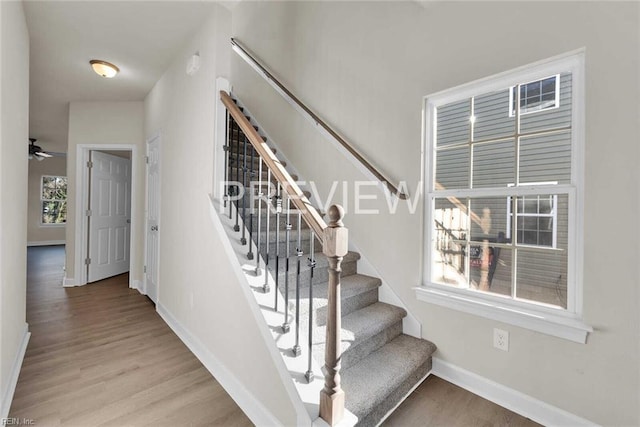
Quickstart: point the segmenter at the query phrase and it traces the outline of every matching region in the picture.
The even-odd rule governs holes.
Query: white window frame
[[[509,88],[509,117],[515,117],[515,109],[513,108],[515,100],[514,99],[514,93],[516,88],[525,85],[536,82],[545,80],[554,76],[555,80],[555,91],[554,93],[555,97],[553,106],[536,108],[527,109],[520,112],[521,116],[540,112],[547,111],[559,108],[560,104],[560,74],[556,74],[533,80],[527,82],[514,85]]]
[[[584,119],[584,48],[574,51],[424,97],[423,112],[423,138],[425,197],[423,230],[424,234],[422,284],[415,288],[417,298],[423,301],[525,328],[580,343],[586,343],[587,335],[594,330],[583,321],[583,251]],[[569,206],[567,277],[567,309],[538,303],[508,298],[499,295],[431,282],[431,264],[433,243],[432,230],[432,215],[435,197],[472,197],[528,195],[567,194]],[[540,80],[540,76],[556,75],[563,72],[570,72],[572,77],[571,183],[543,187],[527,184],[519,186],[516,194],[512,188],[494,189],[467,189],[435,190],[435,114],[437,107],[483,94],[516,86],[523,82]]]
[[[41,227],[65,227],[67,223],[66,221],[63,223],[47,223],[43,222],[43,212],[42,212],[44,201],[56,201],[58,200],[44,199],[44,178],[63,178],[67,179],[67,195],[68,193],[68,178],[63,175],[42,175],[40,179],[40,206],[39,221]],[[68,203],[67,205],[67,216],[68,214]]]

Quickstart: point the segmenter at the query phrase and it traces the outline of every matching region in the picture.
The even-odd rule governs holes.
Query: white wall
[[[21,2],[0,2],[0,212],[0,417],[6,417],[21,361],[21,353],[27,330],[25,306],[26,280],[27,170],[29,76],[29,38]]]
[[[46,242],[57,242],[65,240],[65,225],[43,225],[41,222],[42,217],[41,186],[42,176],[46,175],[55,176],[66,176],[67,172],[66,167],[66,158],[60,157],[53,157],[40,161],[33,159],[28,162],[28,211],[27,234],[27,240],[30,245]]]
[[[595,328],[586,346],[417,301],[411,288],[421,283],[422,245],[421,235],[422,207],[413,215],[404,207],[396,215],[358,216],[349,213],[345,221],[354,240],[423,325],[423,336],[437,344],[439,358],[597,423],[613,425],[640,425],[639,341],[638,228],[639,201],[638,104],[639,5],[635,3],[583,2],[438,2],[320,2],[240,2],[233,11],[233,35],[255,52],[295,94],[323,117],[394,180],[406,180],[414,191],[421,178],[421,108],[425,95],[586,46],[586,135],[584,319]],[[234,55],[231,62],[233,88],[304,178],[315,180],[326,195],[330,181],[364,179],[361,175],[262,81],[241,59]],[[492,329],[497,326],[511,332],[509,353],[492,349]],[[383,209],[384,205],[371,202],[364,206]]]
[[[260,402],[284,425],[296,425],[295,412],[254,319],[247,301],[220,242],[221,236],[216,234],[210,216],[208,194],[212,193],[215,104],[217,96],[215,84],[216,77],[228,77],[230,12],[212,3],[212,15],[194,37],[184,48],[145,100],[145,131],[147,138],[161,133],[161,187],[159,308],[165,311],[223,365],[222,369],[230,372],[248,393]],[[201,55],[201,66],[196,75],[188,76],[185,72],[187,61],[197,50]]]
[[[78,144],[129,144],[138,146],[138,158],[132,160],[137,166],[137,175],[132,179],[138,183],[136,190],[138,197],[132,201],[132,210],[137,209],[140,215],[137,219],[137,224],[132,223],[132,227],[137,227],[138,233],[130,236],[132,241],[137,240],[138,244],[136,252],[131,254],[131,266],[130,277],[134,280],[142,280],[143,255],[144,211],[144,197],[145,167],[144,156],[145,150],[144,127],[144,104],[141,100],[127,102],[71,102],[69,113],[69,132],[67,154],[68,199],[68,211],[66,231],[66,281],[80,280],[74,274],[76,251],[75,243],[76,203],[78,196],[76,192],[76,168],[77,148]],[[139,266],[135,271],[133,266]]]

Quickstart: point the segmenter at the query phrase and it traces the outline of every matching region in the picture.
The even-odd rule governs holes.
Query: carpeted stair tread
[[[243,165],[244,161],[244,155],[242,154],[230,153],[227,161],[229,166]],[[260,164],[261,158],[254,154],[253,160],[254,162],[254,170],[258,170]],[[278,159],[276,160],[284,167],[286,167],[286,162],[282,160]],[[250,164],[251,160],[250,152],[247,156],[247,163]],[[264,162],[263,165],[263,169],[265,170],[268,168]]]
[[[250,161],[247,161],[247,166],[246,177],[247,181],[252,181],[256,183],[255,186],[256,190],[258,187],[257,183],[260,179],[259,170],[257,167],[252,170],[251,169]],[[241,182],[244,178],[243,163],[238,166],[232,163],[229,167],[229,176],[233,178],[238,178]],[[263,169],[262,177],[262,181],[266,182],[270,177],[272,182],[278,182],[274,174],[269,175],[266,169]],[[294,182],[298,182],[298,176],[295,174],[289,174]]]
[[[407,314],[403,308],[380,302],[378,302],[342,317],[342,329],[341,336],[343,353],[352,345],[357,345],[360,341],[368,339],[394,323],[401,321]],[[323,330],[326,328],[317,328]]]
[[[329,277],[327,256],[320,252],[316,252],[315,258],[316,262],[316,267],[313,274],[313,282],[314,286],[328,281]],[[341,267],[341,277],[346,277],[357,273],[357,261],[361,258],[358,252],[348,252],[343,259]],[[311,273],[309,265],[307,261],[307,256],[303,254],[300,271],[300,287],[302,291],[302,295],[307,295],[310,278]],[[289,271],[288,275],[289,285],[289,289],[295,289],[297,274],[297,259],[296,255],[289,257]],[[284,294],[286,273],[285,272],[286,259],[281,256],[279,260],[278,279],[281,292]],[[275,259],[270,259],[269,268],[272,274],[275,274]]]
[[[344,370],[365,358],[371,353],[395,338],[402,332],[401,321],[407,314],[404,309],[381,302],[377,302],[342,317],[341,340],[342,364]],[[326,335],[326,326],[314,327],[313,338],[313,353],[317,361],[322,362],[324,358]]]
[[[327,269],[328,265],[328,258],[321,252],[315,252],[315,258],[316,264],[315,271],[317,275],[320,269]],[[349,251],[343,258],[342,264],[350,263],[358,261],[360,258],[360,253]],[[295,274],[296,260],[297,256],[292,254],[289,258],[290,274]],[[279,273],[283,276],[285,269],[285,263],[286,257],[281,254],[279,264]],[[307,260],[307,255],[305,254],[302,259],[306,262],[301,262],[301,272],[305,272],[310,270]],[[275,263],[274,259],[271,259],[270,264],[270,269],[274,267]],[[308,287],[308,282],[302,282],[300,287]]]
[[[365,292],[379,288],[381,285],[381,280],[378,278],[359,273],[341,278],[341,298],[343,299],[352,297]],[[315,308],[326,306],[328,302],[328,283],[322,283],[313,286],[314,309]],[[289,295],[290,297],[295,296],[295,289],[291,289]],[[308,293],[303,294],[307,297]]]
[[[431,368],[431,357],[436,348],[433,343],[403,334],[349,368],[341,371],[342,385],[346,398],[346,407],[359,418],[358,426],[374,426],[403,398],[410,389],[428,373]]]
[[[381,280],[377,278],[357,273],[341,277],[341,301],[342,315],[345,316],[355,311],[377,302],[378,300],[378,289],[381,284]],[[312,304],[313,312],[313,322],[314,326],[319,326],[326,325],[327,316],[328,294],[328,282],[314,284],[313,289],[313,300]],[[307,281],[307,286],[301,287],[301,299],[300,306],[301,318],[304,319],[306,324],[310,306],[308,300],[309,290]],[[295,286],[289,290],[289,296],[290,306],[293,307],[295,295]]]

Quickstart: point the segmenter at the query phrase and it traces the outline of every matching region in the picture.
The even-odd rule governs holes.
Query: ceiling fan
[[[54,157],[65,157],[66,153],[61,152],[57,152],[45,151],[39,146],[34,143],[38,140],[34,138],[29,138],[30,143],[29,148],[29,159],[35,158],[36,160],[41,161],[47,158]]]

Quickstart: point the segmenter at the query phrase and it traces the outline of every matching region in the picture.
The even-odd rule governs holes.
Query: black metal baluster
[[[263,191],[262,174],[262,159],[258,157],[259,161],[258,176],[259,174],[258,184],[258,201],[257,224],[257,228],[256,253],[257,251],[255,272],[256,276],[260,275],[261,271],[260,266],[260,255],[261,233],[261,225],[262,199],[264,195]],[[266,276],[266,269],[265,274]],[[264,285],[263,288],[264,291]]]
[[[286,247],[285,270],[285,290],[284,294],[285,298],[284,317],[285,320],[282,326],[283,333],[289,332],[290,328],[288,316],[289,309],[288,308],[289,275],[289,267],[290,245],[290,232],[292,227],[290,221],[290,198],[287,194],[286,229],[285,235],[286,241]]]
[[[236,158],[235,179],[235,187],[236,189],[234,193],[235,197],[235,203],[236,211],[235,220],[234,231],[238,232],[240,230],[239,223],[239,202],[237,197],[240,193],[239,181],[240,167],[240,131],[237,123],[234,120],[234,133],[236,137],[236,147],[235,154]]]
[[[223,198],[224,202],[223,207],[226,208],[229,200],[229,151],[229,146],[231,138],[230,133],[230,116],[228,110],[226,110],[226,121],[225,125],[226,127],[225,131],[226,139],[225,143],[223,147],[224,153],[224,191]],[[229,212],[231,213],[231,209]]]
[[[263,292],[267,293],[270,289],[269,282],[269,272],[270,232],[270,215],[272,206],[271,187],[271,171],[267,166],[267,192],[265,201],[266,203],[266,207],[265,211],[266,217],[265,249],[265,255],[264,259],[265,267],[265,281],[263,287]],[[277,312],[277,294],[276,299],[275,309]],[[261,213],[259,213],[259,218],[261,217]]]
[[[247,193],[246,189],[247,177],[247,167],[246,163],[247,149],[247,137],[243,134],[243,170],[242,175],[243,179],[242,184],[243,188],[242,205],[242,224],[243,222],[242,231],[241,244],[244,245],[247,243],[246,236],[246,199]]]
[[[301,245],[301,213],[302,212],[298,211],[297,235],[297,244],[296,253],[297,257],[296,278],[296,295],[295,318],[296,327],[295,336],[295,344],[292,350],[294,356],[299,356],[301,353],[301,348],[299,344],[300,322],[300,281],[301,259],[303,253]]]
[[[274,308],[277,313],[278,301],[279,279],[280,270],[279,272],[280,248],[279,250],[280,224],[280,215],[282,210],[282,206],[281,189],[279,181],[277,184],[276,197],[276,239],[275,246],[276,250],[275,267],[275,297]]]
[[[250,146],[251,152],[250,160],[249,179],[249,188],[251,189],[249,201],[249,250],[247,254],[247,259],[251,260],[255,257],[252,251],[253,243],[253,226],[255,195],[255,189],[253,185],[254,171],[254,151],[253,146]],[[256,267],[256,273],[257,275],[260,268]],[[259,259],[259,256],[255,258]],[[259,251],[259,248],[256,250]]]
[[[315,238],[315,234],[312,230],[310,233],[310,250],[309,265],[310,269],[309,292],[309,316],[308,333],[308,369],[304,376],[309,384],[314,378],[314,374],[312,370],[312,365],[313,327],[313,281],[314,271],[316,263],[314,254]]]

